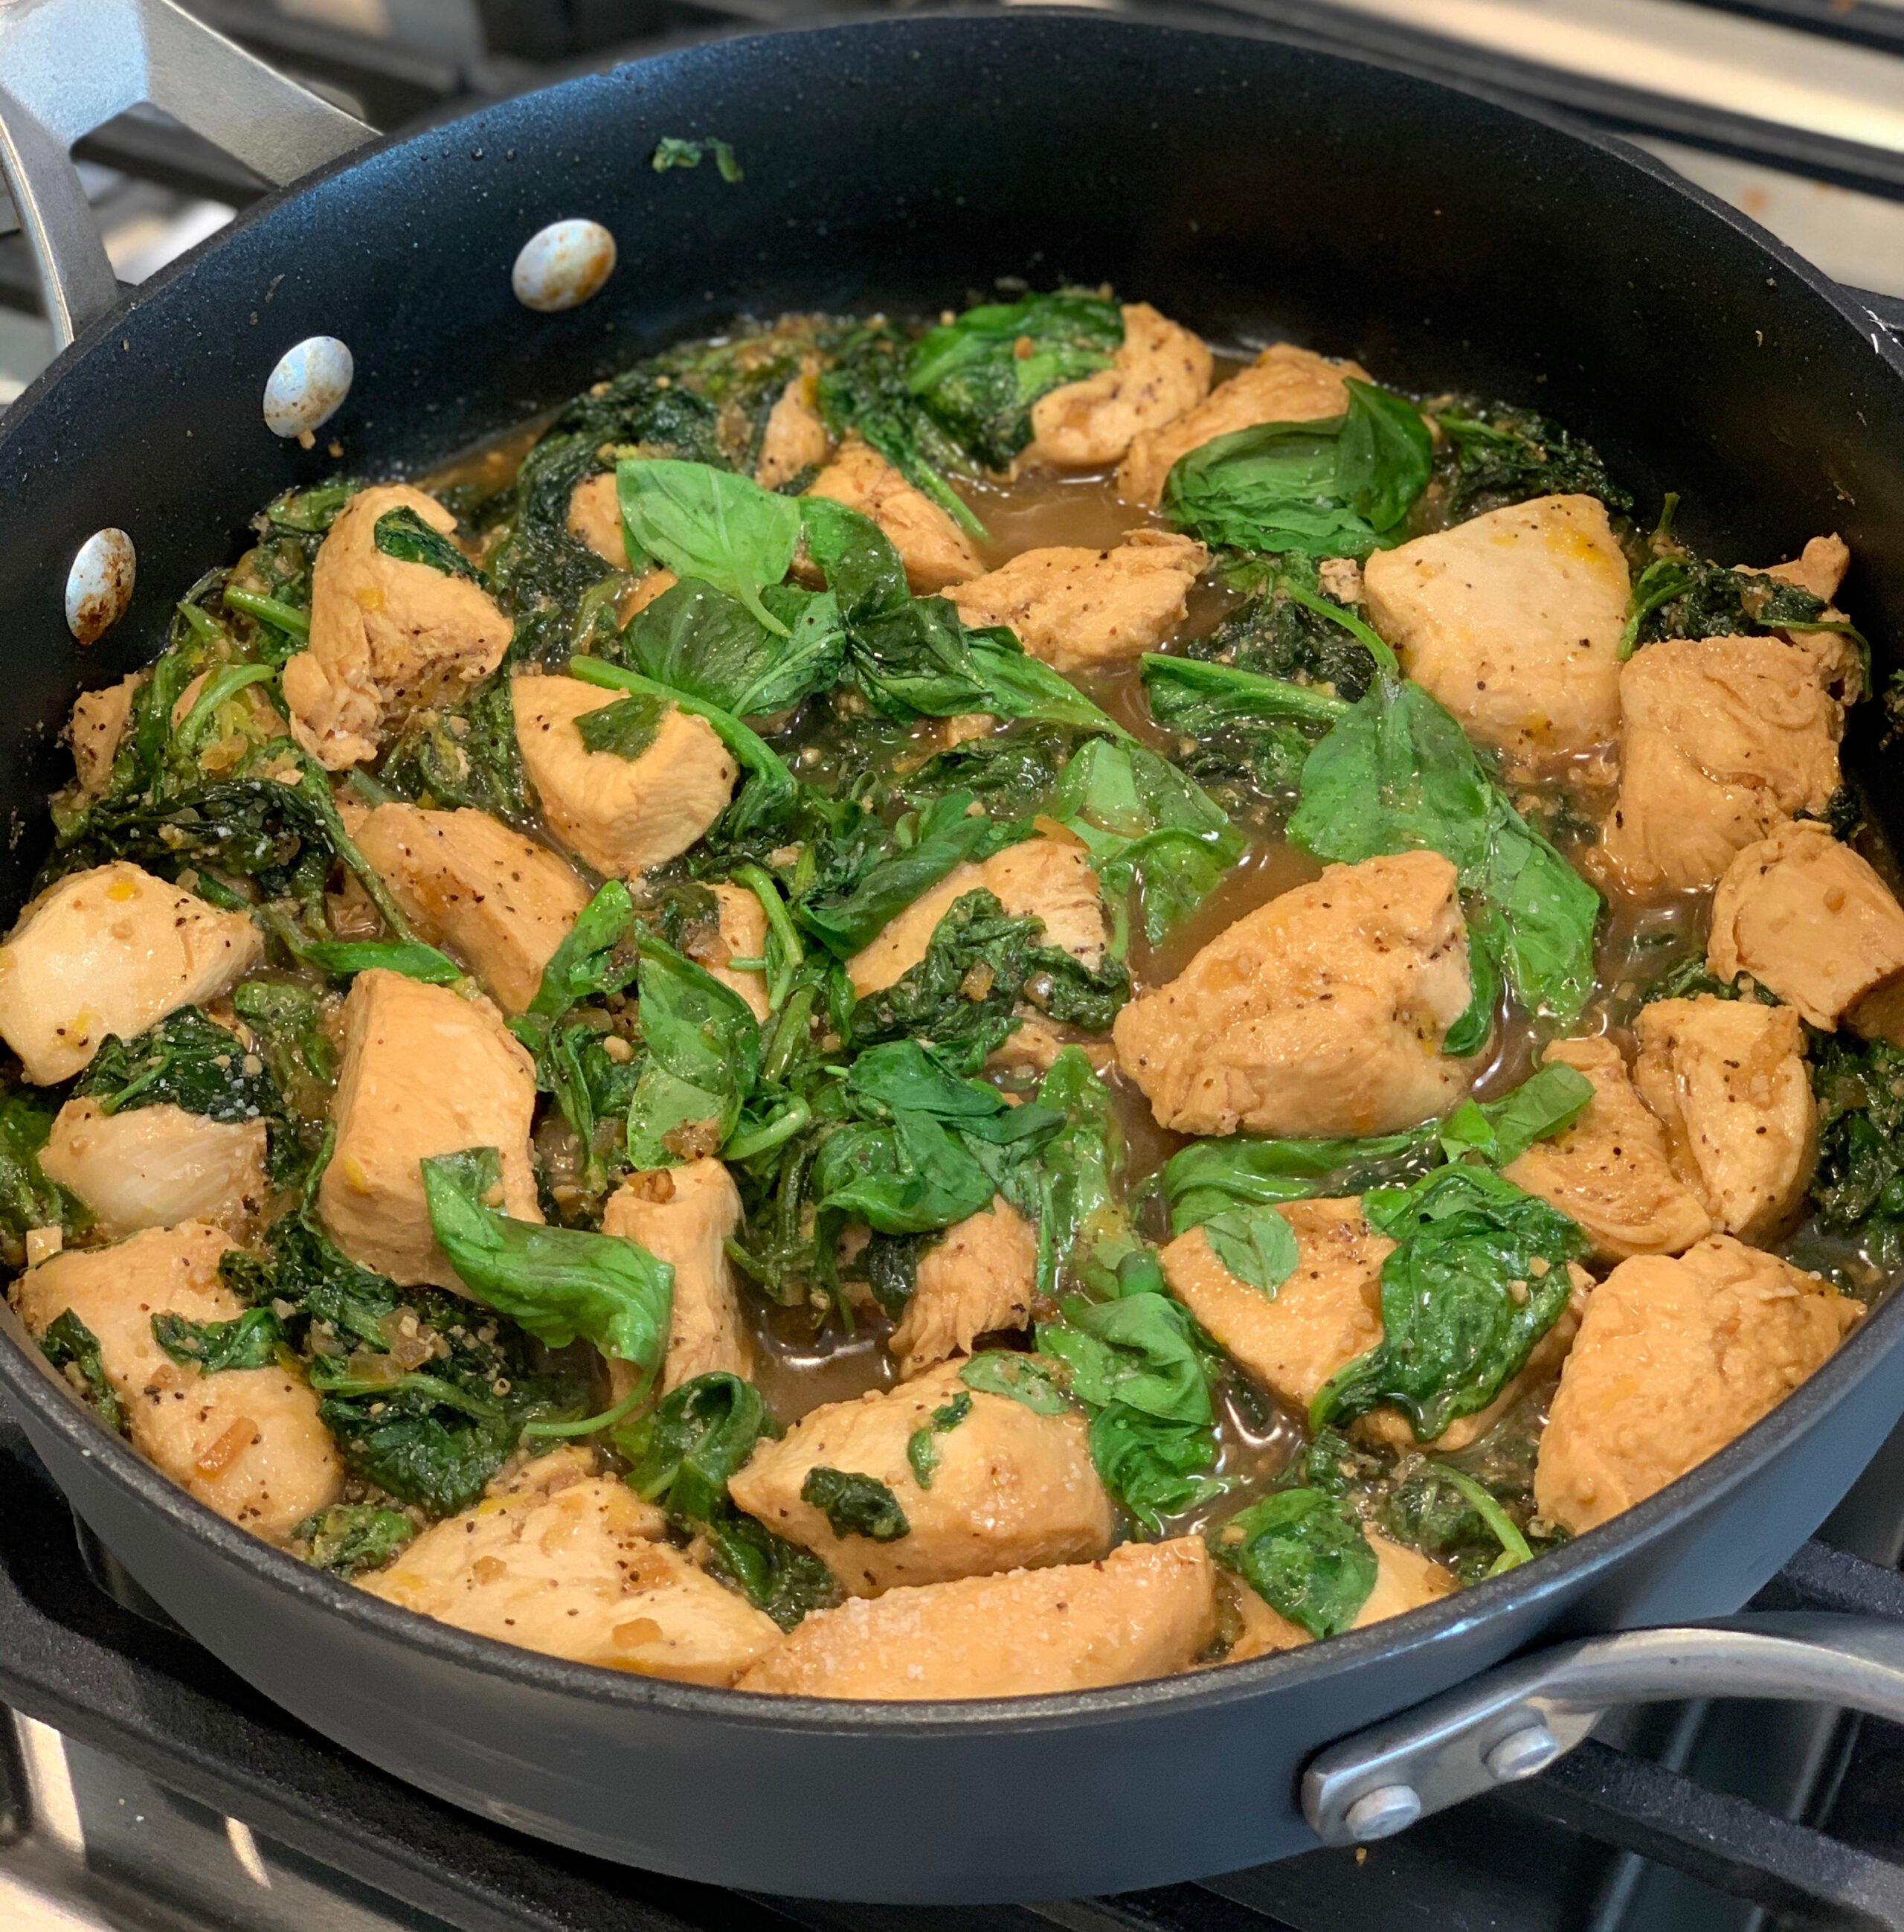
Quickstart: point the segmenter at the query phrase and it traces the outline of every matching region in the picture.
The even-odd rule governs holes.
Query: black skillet
[[[1458,384],[1537,404],[1594,441],[1650,507],[1667,487],[1685,493],[1689,533],[1720,557],[1769,562],[1818,531],[1843,530],[1858,562],[1847,596],[1887,666],[1904,628],[1904,356],[1838,292],[1749,223],[1619,143],[1478,97],[1260,37],[1062,13],[901,20],[713,44],[534,94],[321,169],[97,320],[0,424],[0,646],[9,691],[0,794],[20,832],[0,858],[0,898],[16,904],[43,850],[43,799],[65,768],[54,739],[73,695],[148,658],[175,600],[274,492],[334,470],[331,440],[361,473],[425,467],[664,343],[745,313],[816,308],[932,311],[1003,277],[1113,283],[1229,343],[1277,334],[1358,358],[1387,382],[1421,391]],[[1891,1302],[1765,1421],[1667,1492],[1536,1564],[1377,1628],[1265,1660],[1115,1690],[1004,1702],[871,1706],[754,1698],[574,1666],[457,1634],[362,1596],[216,1519],[94,1426],[6,1317],[0,1385],[71,1502],[153,1597],[214,1653],[307,1723],[384,1767],[496,1820],[608,1857],[741,1888],[898,1901],[1045,1897],[1156,1885],[1379,1832],[1549,1758],[1606,1702],[1708,1692],[1812,1696],[1904,1714],[1904,1658],[1848,1619],[1598,1639],[1494,1674],[1423,1745],[1423,1720],[1313,1762],[1324,1748],[1546,1644],[1733,1611],[1826,1514],[1904,1410],[1904,1301]],[[0,18],[0,102],[11,176],[80,316],[112,294],[70,263],[75,226],[56,179],[65,128],[46,106],[46,46],[104,71],[118,51],[73,42],[70,0],[28,0]],[[188,41],[163,5],[140,0],[159,58],[139,85],[280,178],[355,138],[346,123]],[[547,222],[579,215],[613,231],[620,266],[593,300],[562,314],[532,314],[511,292],[517,250]],[[308,452],[266,430],[260,395],[286,350],[321,334],[352,349],[355,387]],[[105,641],[79,650],[61,619],[69,561],[104,526],[135,539],[137,590]],[[723,136],[742,158],[745,181],[649,166],[660,136]],[[1894,836],[1904,820],[1865,730],[1852,762]]]

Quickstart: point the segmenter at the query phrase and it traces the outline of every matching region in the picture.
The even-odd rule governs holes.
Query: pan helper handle
[[[167,0],[0,0],[0,164],[34,256],[47,315],[61,348],[118,304],[121,293],[69,151],[76,140],[123,111],[143,103],[160,109],[275,186],[283,184],[373,139],[373,130],[266,66]]]
[[[1323,1750],[1308,1766],[1301,1787],[1303,1814],[1324,1844],[1348,1846],[1391,1836],[1424,1816],[1539,1772],[1584,1739],[1606,1709],[1617,1705],[1717,1697],[1780,1699],[1840,1706],[1904,1723],[1904,1628],[1879,1618],[1810,1612],[1747,1614],[1711,1623],[1599,1636],[1531,1653]]]

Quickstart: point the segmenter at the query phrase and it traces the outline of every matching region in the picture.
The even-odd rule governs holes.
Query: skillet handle
[[[69,152],[73,142],[115,115],[143,102],[160,108],[274,185],[281,185],[373,139],[374,130],[275,72],[167,0],[0,0],[0,164],[34,256],[49,320],[60,348],[118,304],[121,293]]]
[[[1538,1773],[1584,1739],[1609,1706],[1720,1696],[1786,1700],[1842,1706],[1904,1724],[1904,1627],[1883,1619],[1824,1612],[1751,1613],[1693,1626],[1617,1633],[1555,1646],[1514,1660],[1320,1752],[1305,1770],[1301,1795],[1305,1817],[1326,1845],[1351,1846],[1393,1835],[1423,1816]]]

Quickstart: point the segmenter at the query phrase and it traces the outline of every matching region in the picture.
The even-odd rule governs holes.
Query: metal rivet
[[[329,336],[316,336],[299,342],[280,358],[268,380],[264,392],[263,411],[265,423],[273,434],[282,438],[304,438],[329,419],[346,399],[354,380],[354,359],[343,341]]]
[[[64,593],[64,613],[70,633],[82,646],[97,642],[124,615],[133,595],[136,573],[136,554],[133,540],[124,530],[109,526],[95,532],[79,548],[70,566]]]
[[[512,271],[512,286],[516,296],[526,307],[540,313],[556,313],[580,305],[598,292],[615,268],[618,254],[615,238],[607,229],[592,220],[575,218],[553,223],[532,236],[519,252]]]
[[[1489,1775],[1498,1782],[1510,1782],[1530,1778],[1544,1770],[1562,1754],[1560,1742],[1545,1724],[1537,1720],[1512,1732],[1495,1744],[1486,1754],[1483,1762]]]
[[[1411,1786],[1399,1784],[1381,1786],[1361,1796],[1347,1808],[1344,1821],[1352,1838],[1357,1842],[1371,1842],[1398,1834],[1416,1822],[1422,1814],[1423,1805],[1420,1796]]]

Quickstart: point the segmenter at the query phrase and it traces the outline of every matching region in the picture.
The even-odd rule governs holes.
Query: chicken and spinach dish
[[[97,1418],[217,1513],[397,1606],[559,1658],[742,1690],[858,1698],[964,1698],[1112,1685],[1327,1640],[1514,1568],[1648,1498],[1744,1430],[1829,1358],[1904,1261],[1904,914],[1839,761],[1846,713],[1870,683],[1864,641],[1834,602],[1849,556],[1829,534],[1765,566],[1709,559],[1558,424],[1486,396],[1402,394],[1354,363],[1285,344],[1225,357],[1146,303],[1071,290],[984,302],[927,322],[798,316],[668,350],[422,484],[342,476],[269,503],[248,550],[190,586],[147,667],[78,698],[44,873],[0,952],[0,1217],[19,1316]]]

